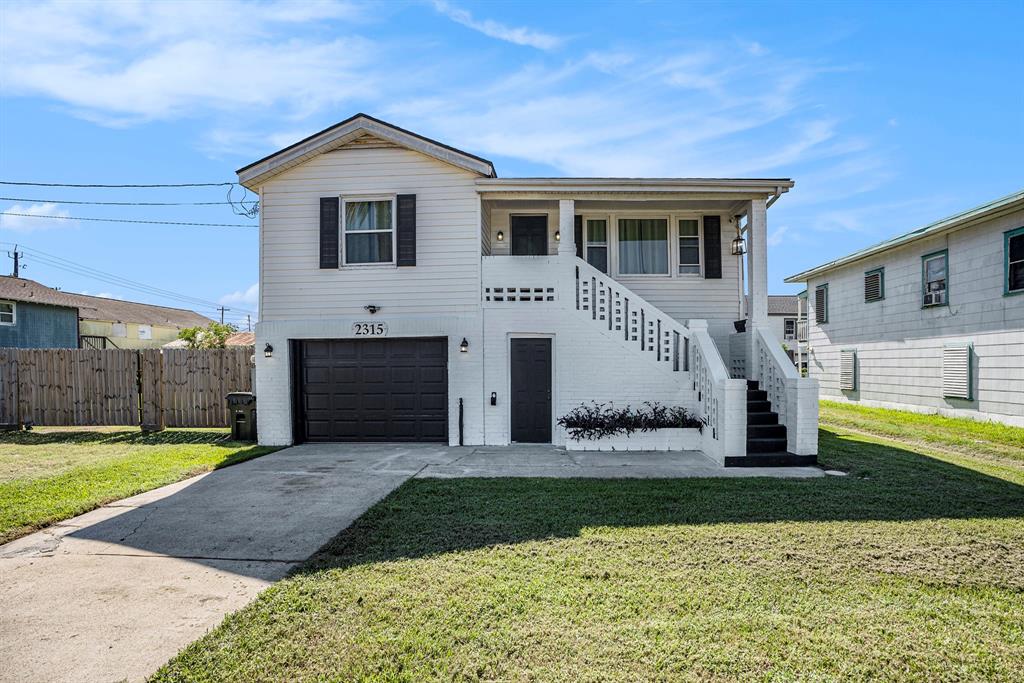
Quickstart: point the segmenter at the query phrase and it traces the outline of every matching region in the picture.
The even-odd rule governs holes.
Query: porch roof
[[[477,192],[486,197],[499,198],[503,196],[518,198],[529,196],[541,198],[564,198],[568,195],[577,195],[591,199],[597,199],[603,196],[621,199],[631,194],[640,198],[649,196],[721,199],[739,199],[782,195],[796,184],[789,178],[757,179],[700,178],[559,178],[480,178],[475,181]]]

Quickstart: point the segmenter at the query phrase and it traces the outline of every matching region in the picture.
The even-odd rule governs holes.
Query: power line
[[[234,205],[234,202],[228,201],[206,202],[115,202],[93,201],[79,201],[33,198],[0,197],[1,201],[20,201],[59,204],[92,205],[127,206],[199,206],[222,205]]]
[[[233,224],[186,222],[162,221],[131,219],[99,218],[90,218],[66,216],[43,215],[14,212],[0,212],[0,215],[24,217],[40,219],[72,220],[98,222],[130,223],[139,224],[168,225],[202,227],[235,227],[250,228],[256,226],[241,224]]]
[[[176,188],[199,187],[221,187],[235,185],[236,183],[230,182],[208,183],[188,183],[166,184],[78,184],[10,181],[4,181],[0,180],[0,185],[48,187],[89,188]]]
[[[142,293],[165,298],[212,310],[217,310],[220,304],[142,283],[109,273],[57,256],[22,246],[21,249],[29,252],[29,256],[55,268],[101,281],[117,286],[137,291]],[[252,310],[237,308],[244,313],[254,313]],[[8,241],[3,244],[13,244]]]

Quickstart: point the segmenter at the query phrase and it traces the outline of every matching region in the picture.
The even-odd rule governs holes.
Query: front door
[[[510,216],[511,242],[511,255],[548,255],[547,228],[547,216]]]
[[[552,438],[551,424],[552,420],[551,399],[552,367],[552,346],[550,338],[519,338],[511,340],[511,441],[523,443],[550,443]]]

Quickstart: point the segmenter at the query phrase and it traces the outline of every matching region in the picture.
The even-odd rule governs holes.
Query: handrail
[[[779,423],[785,425],[787,430],[787,450],[798,455],[817,454],[818,392],[817,381],[803,377],[784,351],[778,338],[768,327],[756,326],[752,337],[754,365],[752,379],[758,380],[760,389],[765,391],[774,411],[778,414]]]
[[[592,320],[606,327],[610,333],[621,334],[624,341],[638,344],[641,351],[647,353],[659,362],[670,363],[673,371],[687,371],[689,367],[687,351],[691,334],[687,326],[662,311],[639,296],[631,290],[578,257],[573,257],[576,284],[575,305],[577,310],[590,313]]]
[[[745,456],[746,426],[745,380],[732,379],[714,341],[708,333],[706,320],[690,320],[693,342],[690,346],[692,358],[690,365],[694,388],[697,392],[697,400],[705,426],[702,434],[703,452],[723,464],[726,457]]]

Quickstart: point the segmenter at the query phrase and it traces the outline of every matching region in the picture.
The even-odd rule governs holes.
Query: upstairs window
[[[0,325],[14,325],[16,318],[16,305],[14,302],[6,301],[0,301]]]
[[[828,283],[817,286],[815,291],[814,306],[815,322],[820,324],[828,322]]]
[[[1006,232],[1005,247],[1005,294],[1024,293],[1024,227]]]
[[[784,321],[784,338],[788,340],[792,340],[796,338],[797,319],[791,318],[786,318]]]
[[[608,273],[607,219],[587,219],[586,224],[586,259],[589,264],[603,273]]]
[[[948,252],[944,250],[923,257],[923,307],[943,305],[948,304],[948,283],[947,279],[948,265]]]
[[[884,299],[884,268],[879,268],[868,272],[864,275],[864,301],[869,303],[879,301]]]
[[[363,201],[344,201],[343,221],[342,225],[344,265],[393,263],[394,220],[395,214],[392,199]]]
[[[700,240],[698,219],[680,219],[679,224],[679,274],[700,274]]]
[[[652,218],[650,219],[618,219],[619,273],[623,275],[669,275],[668,256],[668,220],[664,218]]]

